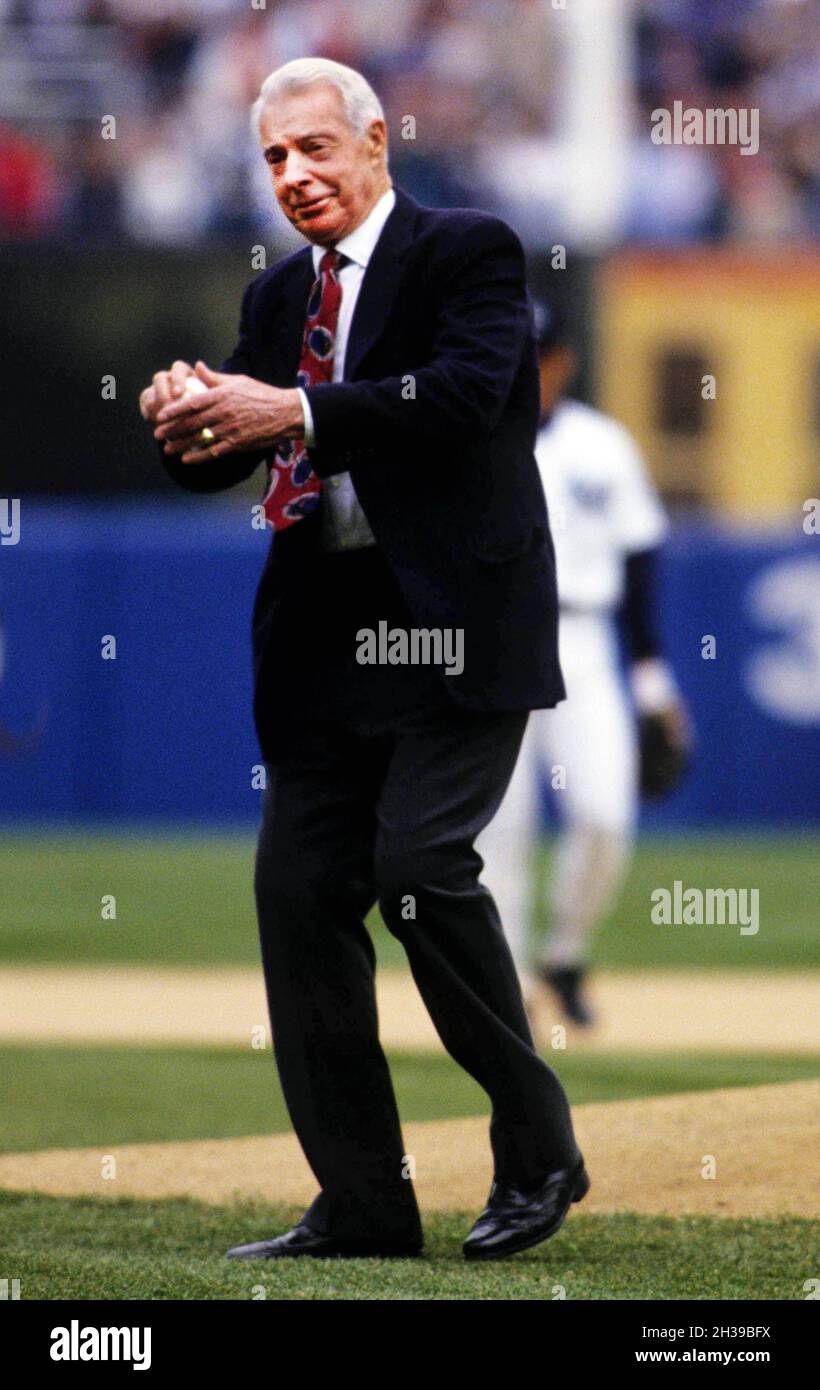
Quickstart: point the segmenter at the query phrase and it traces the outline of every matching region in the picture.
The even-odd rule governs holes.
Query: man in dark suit
[[[534,1051],[515,970],[472,842],[496,811],[511,776],[530,708],[554,706],[564,695],[556,651],[556,598],[552,544],[533,447],[538,418],[538,379],[522,251],[514,232],[493,216],[465,210],[430,211],[391,187],[386,128],[378,98],[359,73],[321,59],[290,63],[267,78],[254,111],[279,204],[311,244],[260,275],[244,293],[238,346],[220,373],[178,361],[140,397],[173,478],[193,492],[212,492],[247,478],[265,459],[269,478],[264,510],[275,532],[254,612],[255,718],[269,776],[256,867],[256,898],[276,1058],[292,1122],[322,1190],[293,1232],[229,1252],[235,1259],[340,1254],[408,1255],[420,1250],[422,1235],[391,1080],[377,1034],[373,946],[363,921],[374,903],[405,948],[416,983],[448,1051],[489,1093],[495,1179],[488,1204],[464,1244],[467,1258],[497,1258],[551,1236],[589,1186],[560,1081]]]

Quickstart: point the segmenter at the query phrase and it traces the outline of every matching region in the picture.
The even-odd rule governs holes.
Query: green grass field
[[[465,1266],[459,1248],[475,1212],[429,1216],[425,1257],[417,1261],[300,1261],[275,1267],[228,1265],[221,1256],[229,1245],[282,1231],[300,1213],[254,1204],[210,1208],[191,1201],[108,1201],[0,1193],[0,1244],[6,1276],[20,1279],[22,1298],[245,1299],[264,1295],[275,1299],[554,1299],[702,1299],[801,1299],[803,1282],[820,1268],[818,1229],[809,1222],[573,1214],[564,1229],[548,1244],[501,1266]],[[8,836],[0,849],[0,962],[28,963],[258,964],[251,884],[252,836],[62,835]],[[0,1121],[0,1149],[6,1152],[274,1133],[289,1127],[270,1052],[218,1047],[56,1046],[0,1045],[5,1094]],[[596,963],[602,968],[712,967],[804,969],[820,966],[816,913],[815,849],[806,838],[683,838],[642,842],[615,913],[596,944]],[[721,1054],[641,1055],[568,1051],[552,1058],[574,1103],[805,1079],[820,1071],[813,1057]],[[727,927],[657,928],[649,921],[649,894],[677,878],[689,885],[748,886],[760,889],[761,931],[754,938]],[[402,1118],[409,1121],[487,1113],[484,1093],[446,1056],[405,1053],[390,1056]],[[382,964],[403,965],[402,949],[374,919],[378,955]],[[99,902],[105,893],[117,896],[117,921],[102,921]],[[548,873],[547,847],[536,872]]]
[[[270,1053],[234,1048],[111,1047],[53,1046],[0,1046],[0,1073],[4,1078],[4,1100],[0,1122],[0,1152],[145,1142],[232,1137],[289,1131],[290,1126]],[[820,1074],[820,1066],[813,1057],[720,1054],[638,1055],[565,1052],[547,1059],[559,1072],[573,1104],[807,1079]],[[396,1052],[389,1057],[401,1114],[404,1122],[484,1114],[487,1110],[486,1096],[476,1083],[444,1055]]]
[[[0,1194],[0,1228],[3,1234],[4,1268],[20,1281],[20,1298],[125,1299],[281,1299],[448,1300],[656,1299],[801,1299],[803,1281],[817,1271],[820,1249],[817,1231],[807,1222],[653,1218],[628,1214],[611,1217],[572,1215],[560,1233],[545,1245],[507,1262],[480,1267],[466,1265],[459,1250],[472,1218],[467,1212],[428,1218],[424,1257],[414,1260],[350,1260],[231,1263],[222,1258],[228,1247],[286,1229],[301,1212],[249,1203],[216,1208],[187,1201],[158,1202],[74,1200]]]
[[[130,835],[97,837],[89,835],[8,836],[0,848],[0,879],[3,895],[0,959],[11,961],[136,961],[158,963],[256,963],[258,955],[251,883],[254,842],[251,836]],[[647,838],[640,845],[614,914],[595,945],[595,961],[603,967],[703,966],[747,968],[802,968],[820,966],[820,934],[816,931],[817,847],[809,837]],[[743,936],[732,926],[660,927],[650,924],[650,894],[655,887],[670,887],[677,877],[687,886],[758,887],[762,925],[756,936]],[[379,960],[391,966],[405,963],[401,947],[378,923],[375,928]],[[114,894],[117,901],[117,921],[101,921],[102,895]],[[548,871],[547,847],[535,869],[540,878]]]

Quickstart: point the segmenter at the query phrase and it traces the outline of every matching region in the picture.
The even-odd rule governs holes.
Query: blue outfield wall
[[[251,527],[249,505],[185,497],[170,506],[23,504],[19,543],[0,546],[0,609],[5,639],[0,681],[0,818],[7,823],[102,821],[112,822],[255,823],[260,799],[251,782],[259,757],[251,719],[250,611],[270,536]],[[805,536],[796,522],[793,533],[677,529],[666,551],[662,590],[662,625],[667,648],[694,716],[698,741],[697,764],[677,795],[646,810],[646,827],[797,826],[820,821],[820,538]],[[102,638],[116,637],[116,660],[102,660]],[[716,658],[703,659],[704,637],[715,638]]]

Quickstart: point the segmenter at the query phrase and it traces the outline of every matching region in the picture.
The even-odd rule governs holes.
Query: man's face
[[[390,184],[385,165],[386,133],[384,122],[374,121],[363,137],[356,134],[349,125],[340,94],[329,84],[317,83],[304,90],[285,94],[264,108],[260,126],[264,154],[270,168],[277,200],[291,224],[310,241],[320,245],[333,245],[358,226]]]

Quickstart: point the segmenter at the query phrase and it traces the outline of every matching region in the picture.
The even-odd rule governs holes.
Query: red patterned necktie
[[[332,381],[338,315],[343,293],[337,273],[344,258],[335,249],[325,252],[320,263],[318,276],[310,292],[297,384],[301,388]],[[269,489],[264,501],[265,514],[275,531],[281,531],[313,512],[319,505],[321,481],[312,471],[303,439],[296,439],[282,442],[273,460]]]

